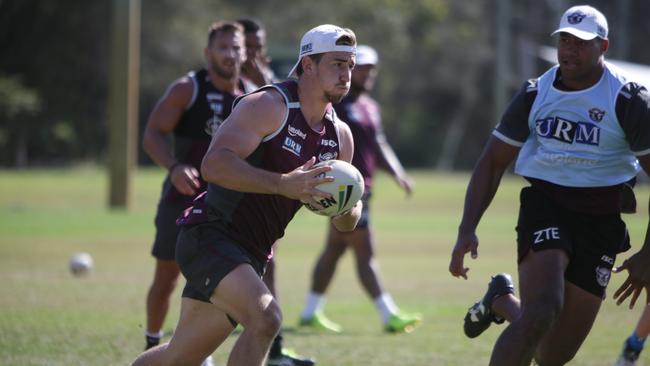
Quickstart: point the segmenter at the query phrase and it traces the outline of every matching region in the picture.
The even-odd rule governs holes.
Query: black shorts
[[[369,203],[371,194],[369,193],[364,193],[364,194],[361,199],[361,200],[363,204],[362,212],[359,220],[356,226],[357,229],[366,228],[369,226]]]
[[[538,251],[549,249],[564,249],[569,256],[569,263],[565,273],[565,280],[599,297],[604,298],[605,292],[617,254],[630,248],[629,238],[625,224],[621,219],[619,214],[592,215],[578,212],[567,209],[550,200],[546,195],[532,187],[526,187],[521,190],[519,219],[517,226],[518,262],[522,261],[529,250]]]
[[[176,224],[176,220],[188,206],[184,205],[181,205],[169,203],[161,200],[158,205],[157,213],[155,219],[156,234],[151,253],[156,258],[162,260],[175,260],[175,251],[177,238],[180,231],[180,229]]]
[[[226,235],[211,222],[201,224],[182,227],[178,240],[176,254],[176,260],[187,282],[183,291],[182,296],[205,302],[210,302],[210,297],[219,283],[224,277],[238,266],[245,263],[251,265],[261,278],[266,264],[261,262],[233,240]]]

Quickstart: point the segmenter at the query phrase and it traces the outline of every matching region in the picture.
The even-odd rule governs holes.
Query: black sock
[[[281,333],[278,333],[278,334],[273,341],[269,354],[270,358],[276,358],[281,356],[282,354],[282,337]]]
[[[159,336],[155,336],[145,335],[146,339],[146,345],[145,350],[147,350],[158,345],[160,342],[160,338]]]

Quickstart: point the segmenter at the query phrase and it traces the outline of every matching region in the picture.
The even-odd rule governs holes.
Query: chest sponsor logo
[[[219,116],[215,114],[214,116],[207,121],[206,122],[205,131],[208,135],[213,136],[223,122],[223,121]]]
[[[298,128],[292,127],[294,126],[289,125],[288,128],[288,133],[289,135],[294,137],[297,136],[303,138],[301,139],[306,139],[306,133],[305,133]]]
[[[335,147],[338,146],[336,141],[335,140],[327,139],[322,139],[321,142],[321,146]]]
[[[223,112],[223,103],[219,102],[211,102],[210,99],[211,96],[216,100],[223,100],[222,95],[218,94],[208,94],[207,96],[209,108],[210,108],[213,114],[211,118],[206,121],[205,131],[208,135],[212,135],[217,132],[218,127],[222,124],[223,120],[222,116]],[[214,98],[216,96],[221,98]]]
[[[534,239],[534,244],[538,244],[548,240],[558,240],[560,239],[560,235],[559,228],[557,227],[551,227],[536,231],[533,233]]]
[[[544,138],[552,139],[566,143],[571,144],[575,143],[579,144],[594,145],[599,145],[601,128],[589,122],[575,122],[559,117],[551,117],[543,119],[536,120],[536,132],[539,137]]]
[[[338,157],[338,153],[336,152],[326,152],[324,153],[320,153],[318,156],[318,160],[322,162],[322,161],[326,161],[335,159]]]
[[[597,266],[595,270],[596,274],[596,279],[599,285],[605,288],[608,284],[611,276],[611,271],[608,267]]]
[[[210,102],[209,105],[210,108],[214,114],[221,115],[223,112],[223,103],[219,102]]]
[[[292,153],[297,156],[301,156],[301,152],[302,146],[294,141],[291,137],[287,136],[284,140],[282,147],[284,149]]]
[[[591,120],[598,123],[599,122],[601,122],[606,112],[597,108],[591,108],[589,111],[589,115]]]
[[[223,101],[224,97],[223,94],[215,93],[207,93],[206,96],[206,101],[207,99],[208,103],[211,103],[215,101]]]

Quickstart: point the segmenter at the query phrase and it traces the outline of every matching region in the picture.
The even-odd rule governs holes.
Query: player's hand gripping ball
[[[341,160],[329,160],[318,163],[314,167],[326,165],[332,166],[332,169],[322,175],[334,177],[334,181],[319,184],[316,189],[332,194],[332,198],[328,198],[314,197],[316,201],[320,203],[323,209],[317,209],[308,204],[305,205],[309,210],[317,214],[330,217],[338,215],[349,210],[359,201],[363,194],[364,190],[364,179],[360,172],[351,164]]]

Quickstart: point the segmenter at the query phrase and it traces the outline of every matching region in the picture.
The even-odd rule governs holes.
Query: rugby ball
[[[332,198],[313,197],[323,206],[323,209],[318,209],[308,204],[305,205],[309,210],[319,215],[332,217],[340,214],[350,209],[359,201],[363,194],[364,190],[364,180],[362,175],[354,166],[347,162],[333,159],[317,163],[314,167],[326,165],[331,166],[333,170],[323,173],[324,176],[330,176],[334,178],[334,181],[319,184],[316,189],[332,194]]]
[[[70,258],[69,263],[69,268],[71,272],[74,276],[83,276],[88,274],[92,270],[93,266],[93,260],[89,253],[76,253]]]

